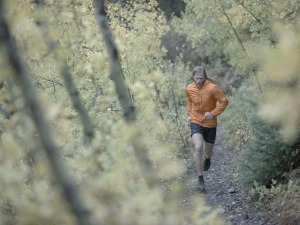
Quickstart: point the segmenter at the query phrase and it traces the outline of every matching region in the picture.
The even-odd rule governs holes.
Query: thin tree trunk
[[[41,141],[44,146],[45,151],[52,167],[53,172],[58,182],[62,187],[64,195],[80,225],[91,225],[88,211],[81,200],[75,185],[68,174],[58,153],[57,147],[48,128],[49,126],[44,117],[42,108],[36,96],[25,66],[22,62],[17,52],[16,46],[12,39],[4,13],[3,0],[0,0],[0,46],[7,58],[13,73],[15,76],[16,80],[22,91],[25,98],[26,104],[31,109],[32,118],[40,135]]]
[[[130,128],[134,129],[134,134],[131,139],[131,140],[142,174],[146,181],[149,187],[153,187],[159,183],[159,181],[155,174],[154,168],[151,161],[148,156],[146,146],[144,142],[141,130],[137,127],[135,122],[136,118],[135,108],[132,101],[130,97],[130,93],[125,83],[124,77],[119,58],[117,49],[115,44],[108,24],[106,18],[106,13],[104,7],[104,0],[94,0],[94,3],[96,15],[96,19],[101,31],[104,41],[106,45],[109,56],[111,67],[111,71],[112,79],[114,82],[119,101],[123,110],[123,114],[126,121]]]
[[[263,25],[263,24],[260,19],[256,18],[258,17],[253,14],[255,13],[253,13],[244,5],[243,1],[241,1],[237,0],[237,4],[238,2],[248,13],[254,17],[256,21],[262,25]]]
[[[235,28],[234,28],[232,23],[228,15],[223,8],[222,10],[221,8],[221,12],[224,14],[228,21],[232,30],[233,30],[235,35],[238,40],[238,41],[246,56],[249,61],[250,62],[251,62],[250,58],[240,38]],[[264,101],[264,97],[260,83],[260,82],[258,78],[257,74],[254,68],[252,66],[252,71],[253,73],[257,84],[263,101]]]
[[[78,90],[77,90],[73,81],[72,76],[68,67],[66,59],[62,58],[58,52],[58,50],[55,50],[55,46],[57,46],[57,41],[53,40],[47,35],[49,31],[48,25],[47,24],[45,20],[40,16],[37,19],[37,23],[39,26],[41,33],[43,36],[45,41],[49,48],[50,49],[54,49],[54,50],[55,55],[57,59],[61,61],[60,64],[60,74],[63,79],[65,86],[66,89],[69,95],[74,108],[78,112],[82,125],[84,129],[84,136],[87,141],[90,142],[94,136],[94,129],[91,121],[87,111],[82,102],[80,98]],[[37,6],[38,10],[43,10],[44,6],[44,1],[42,0],[36,0],[35,2]]]

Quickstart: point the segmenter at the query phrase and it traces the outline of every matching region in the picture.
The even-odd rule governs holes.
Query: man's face
[[[204,79],[204,74],[200,73],[196,73],[193,77],[195,82],[198,87],[200,87],[204,84],[205,78]]]

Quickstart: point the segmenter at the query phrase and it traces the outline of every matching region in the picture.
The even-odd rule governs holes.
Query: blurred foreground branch
[[[131,138],[131,141],[142,173],[149,187],[153,187],[159,183],[159,181],[155,174],[154,168],[151,161],[148,156],[146,146],[143,140],[142,132],[138,126],[136,126],[136,117],[135,108],[131,99],[129,91],[125,83],[124,75],[121,66],[118,54],[118,51],[115,44],[108,24],[106,18],[106,13],[104,7],[104,0],[94,0],[96,19],[99,26],[105,43],[108,51],[111,68],[111,73],[116,89],[117,94],[123,111],[124,117],[128,125],[133,128],[134,132]]]
[[[10,66],[18,84],[22,90],[24,96],[27,104],[31,111],[32,118],[40,135],[41,140],[53,170],[54,174],[62,188],[64,193],[64,195],[80,225],[91,225],[87,208],[83,204],[79,196],[79,194],[74,183],[70,178],[57,151],[57,147],[48,128],[49,127],[43,115],[43,111],[35,93],[26,69],[19,56],[11,35],[9,31],[8,24],[4,14],[5,10],[3,5],[3,0],[0,0],[0,45],[1,49],[4,53],[3,54],[7,56],[9,65]]]
[[[52,39],[49,33],[49,28],[47,23],[43,17],[42,11],[45,5],[43,0],[35,1],[37,8],[39,11],[38,13],[37,24],[46,43],[51,50],[54,49],[54,53],[56,58],[60,64],[60,74],[63,79],[65,86],[70,98],[74,108],[78,112],[82,125],[84,129],[84,135],[86,140],[90,143],[94,135],[94,129],[91,121],[87,111],[80,98],[79,93],[73,81],[72,76],[68,67],[66,59],[61,56],[64,54],[59,54],[59,50],[55,49],[57,45],[57,41]]]

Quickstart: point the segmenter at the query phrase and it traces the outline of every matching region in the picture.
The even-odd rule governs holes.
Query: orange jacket
[[[195,83],[189,84],[186,89],[187,105],[187,113],[190,118],[191,116],[191,122],[196,123],[202,126],[206,127],[213,128],[217,126],[217,116],[223,112],[227,106],[229,102],[228,100],[220,88],[215,84],[208,80],[206,80],[202,87],[199,89]],[[213,116],[210,120],[204,117],[205,112],[211,112]]]

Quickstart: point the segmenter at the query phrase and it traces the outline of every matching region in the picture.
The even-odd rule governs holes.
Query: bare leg
[[[192,138],[194,146],[194,155],[195,165],[196,171],[198,176],[202,176],[203,174],[204,165],[203,152],[204,140],[202,134],[198,133],[194,133],[196,134],[193,134]]]
[[[204,149],[205,157],[209,159],[212,157],[213,153],[213,148],[214,144],[205,142],[204,145]]]

